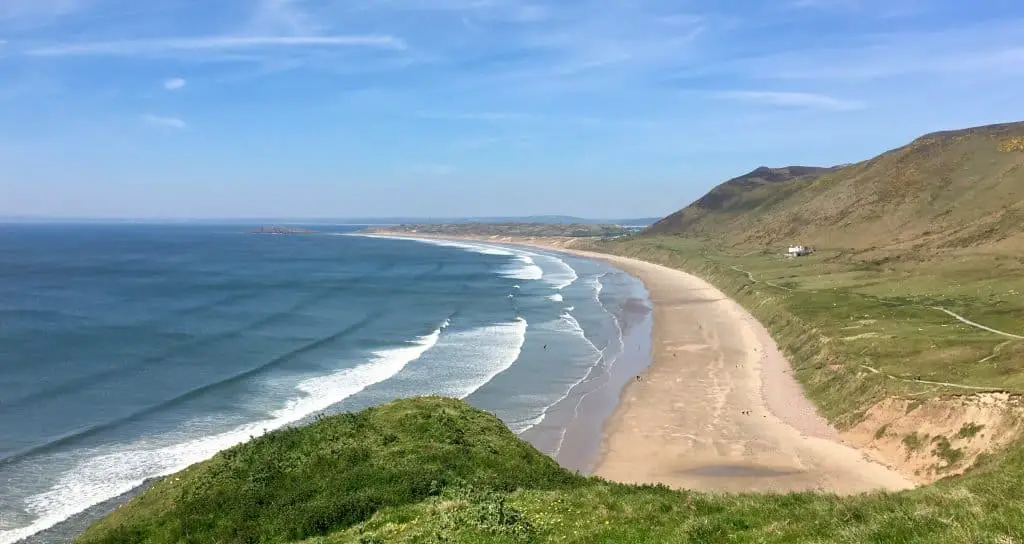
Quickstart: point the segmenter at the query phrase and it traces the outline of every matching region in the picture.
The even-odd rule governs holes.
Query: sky
[[[662,216],[684,206],[723,180],[765,165],[830,165],[864,160],[932,131],[1024,119],[1024,2],[1010,0],[323,0],[0,0],[0,216],[131,218],[454,216],[564,214],[598,218]]]

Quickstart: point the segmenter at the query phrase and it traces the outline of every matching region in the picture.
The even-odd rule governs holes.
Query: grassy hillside
[[[437,398],[421,398],[322,419],[308,426],[276,431],[229,450],[162,481],[91,528],[77,540],[82,543],[173,542],[289,542],[324,534],[365,521],[384,508],[412,505],[455,484],[502,493],[518,489],[570,491],[584,481],[519,439],[494,416],[470,408],[461,402]]]
[[[727,230],[741,215],[776,204],[784,200],[819,177],[836,169],[815,167],[795,166],[780,168],[770,168],[762,166],[749,173],[724,182],[687,207],[657,222],[647,229],[647,234],[658,235],[684,233],[691,236],[709,236]]]
[[[1024,458],[1004,459],[999,470],[983,470],[960,481],[899,494],[877,494],[846,498],[808,493],[781,495],[715,495],[676,491],[661,487],[634,487],[580,477],[560,469],[550,459],[517,438],[494,417],[455,400],[420,398],[324,419],[306,427],[277,431],[226,451],[212,459],[166,479],[89,529],[78,543],[376,543],[451,542],[486,543],[571,542],[579,543],[828,542],[1016,542],[1024,529],[1024,502],[1013,499]]]
[[[800,170],[748,185],[733,179],[674,216],[678,219],[657,224],[649,234],[697,236],[725,244],[784,245],[795,242],[874,253],[894,253],[924,258],[936,251],[1024,251],[1024,123],[1012,123],[930,134],[873,159],[826,172],[814,171],[806,174]]]

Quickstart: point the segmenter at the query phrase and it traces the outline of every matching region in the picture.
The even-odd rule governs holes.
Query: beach
[[[564,240],[491,239],[487,241],[533,245],[606,262],[638,277],[646,286],[654,309],[650,367],[622,390],[619,404],[604,427],[603,446],[592,473],[613,481],[635,484],[664,484],[671,487],[713,492],[782,492],[812,490],[842,494],[911,488],[914,484],[897,472],[870,459],[865,453],[845,443],[805,396],[788,363],[765,328],[744,309],[706,281],[681,271],[633,259],[570,249]]]

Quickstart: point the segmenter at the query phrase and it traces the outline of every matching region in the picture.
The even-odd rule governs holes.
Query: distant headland
[[[315,233],[316,231],[307,229],[278,226],[269,226],[265,225],[257,229],[248,232],[252,234],[306,234]]]

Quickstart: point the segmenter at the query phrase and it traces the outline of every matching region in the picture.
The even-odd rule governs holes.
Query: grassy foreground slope
[[[569,473],[506,429],[497,418],[453,399],[419,398],[323,419],[306,427],[276,431],[229,450],[162,481],[90,528],[78,543],[401,543],[426,542],[507,543],[548,542],[604,543],[803,542],[1018,542],[1024,528],[1024,502],[1005,499],[1017,491],[1017,482],[991,476],[1006,473],[1005,466],[1024,466],[1021,456],[1003,460],[1000,472],[981,470],[978,475],[900,494],[878,494],[844,498],[808,493],[781,495],[713,495],[610,483]]]

